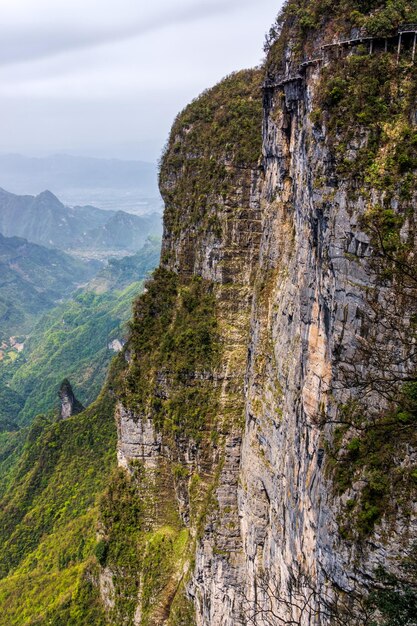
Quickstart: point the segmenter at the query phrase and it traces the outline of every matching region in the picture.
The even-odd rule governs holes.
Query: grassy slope
[[[25,399],[25,404],[19,416],[19,423],[27,423],[37,414],[57,405],[57,389],[63,378],[67,377],[73,382],[76,395],[84,405],[89,404],[97,395],[102,384],[109,361],[114,353],[107,346],[110,339],[123,336],[123,323],[129,318],[132,299],[141,291],[142,282],[136,282],[124,290],[98,295],[91,293],[76,295],[74,299],[56,308],[38,324],[28,345],[27,356],[13,366],[17,368],[10,382],[11,387]]]
[[[73,626],[105,624],[105,620],[93,581],[97,575],[96,542],[98,502],[116,463],[116,430],[113,417],[117,371],[124,361],[120,356],[114,359],[107,383],[99,397],[86,411],[63,422],[56,422],[54,418],[39,415],[30,426],[17,431],[0,433],[0,626],[41,624]],[[92,380],[91,371],[96,373],[96,390],[102,383],[111,355],[105,347],[111,328],[119,337],[120,321],[129,316],[132,301],[143,282],[133,281],[146,275],[159,259],[159,242],[155,241],[134,257],[113,262],[87,288],[70,302],[59,306],[39,323],[36,336],[28,347],[31,361],[13,364],[23,384],[29,385],[33,395],[27,405],[33,413],[42,406],[50,408],[63,373],[72,373],[78,381],[84,368]],[[93,399],[94,387],[88,391]],[[66,329],[62,329],[64,318]]]
[[[116,433],[113,416],[114,401],[110,382],[97,401],[84,413],[62,422],[54,423],[43,417],[37,418],[28,432],[20,460],[12,462],[7,470],[3,462],[2,470],[6,473],[6,491],[0,503],[0,607],[0,622],[2,626],[38,624],[104,624],[102,614],[92,592],[91,579],[94,575],[98,494],[103,490],[115,463]]]

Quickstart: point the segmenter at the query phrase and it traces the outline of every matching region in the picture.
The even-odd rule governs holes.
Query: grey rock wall
[[[309,120],[319,76],[319,69],[311,68],[303,82],[265,92],[264,152],[265,178],[262,195],[262,236],[252,311],[245,389],[246,425],[232,483],[222,473],[218,492],[222,496],[238,484],[238,498],[233,527],[241,530],[235,538],[233,558],[209,550],[216,543],[216,533],[207,533],[197,552],[195,591],[199,626],[210,626],[254,623],[267,626],[294,620],[302,625],[333,624],[328,608],[341,592],[367,592],[379,565],[395,568],[396,560],[417,530],[417,510],[414,502],[409,516],[399,511],[395,520],[383,519],[370,537],[359,543],[344,541],[339,534],[339,516],[344,514],[342,505],[353,493],[337,497],[325,472],[326,461],[325,444],[332,439],[340,405],[359,397],[361,392],[349,387],[345,379],[355,362],[361,362],[358,347],[368,287],[375,286],[373,272],[368,263],[369,238],[359,227],[366,201],[359,195],[354,199],[343,183],[335,184],[325,130],[319,132]],[[366,402],[376,411],[384,408],[385,400],[377,394],[370,394]],[[395,339],[382,332],[378,341],[385,343],[387,351],[396,350]],[[233,563],[233,576],[224,565]],[[363,374],[371,365],[362,362]]]

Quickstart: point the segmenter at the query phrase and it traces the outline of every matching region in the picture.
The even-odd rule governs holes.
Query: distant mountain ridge
[[[19,196],[0,188],[0,232],[7,237],[23,237],[34,243],[67,251],[111,251],[136,252],[145,242],[149,235],[157,235],[161,233],[161,217],[156,213],[139,217],[122,211],[107,211],[91,206],[70,208],[65,206],[54,194],[47,190],[36,196]]]

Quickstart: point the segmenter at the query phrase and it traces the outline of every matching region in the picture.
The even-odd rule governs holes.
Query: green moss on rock
[[[417,497],[417,485],[415,480],[416,466],[412,464],[402,463],[408,449],[417,447],[417,383],[410,383],[403,386],[402,401],[391,412],[387,412],[372,421],[367,420],[360,406],[352,404],[342,408],[340,419],[345,424],[336,430],[334,440],[328,451],[327,472],[332,478],[336,493],[342,495],[348,492],[355,495],[346,501],[340,521],[341,534],[347,539],[353,540],[365,538],[371,534],[376,524],[385,516],[396,515],[399,507],[406,513],[410,503]]]
[[[242,183],[242,170],[256,169],[261,155],[262,97],[261,91],[262,75],[261,70],[246,70],[231,75],[193,101],[175,120],[166,149],[161,161],[160,176],[160,188],[166,204],[164,219],[165,227],[171,237],[192,226],[198,228],[212,226],[209,221],[215,221],[216,210],[229,203],[237,189]]]
[[[215,412],[215,388],[212,375],[219,358],[219,346],[215,299],[210,283],[197,277],[183,282],[175,273],[159,268],[147,285],[147,293],[136,302],[129,346],[133,358],[126,377],[123,398],[125,405],[141,415],[151,417],[157,430],[173,436],[181,435],[200,441],[204,431],[210,428]],[[163,392],[165,387],[169,389],[168,393]]]

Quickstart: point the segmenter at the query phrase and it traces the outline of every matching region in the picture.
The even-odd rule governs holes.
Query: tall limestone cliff
[[[160,184],[166,205],[161,264],[143,297],[137,301],[126,354],[129,365],[123,379],[123,391],[117,412],[119,473],[112,482],[102,504],[102,537],[107,547],[100,585],[111,623],[158,624],[181,624],[185,614],[193,624],[194,607],[189,595],[196,548],[203,553],[196,576],[204,582],[223,575],[232,586],[238,585],[243,553],[238,518],[238,477],[244,421],[244,386],[254,278],[261,240],[261,215],[260,202],[263,174],[261,166],[262,72],[254,70],[234,74],[194,102],[176,119],[161,167]],[[194,588],[201,607],[210,600]],[[220,555],[227,556],[219,571]]]
[[[175,121],[162,163],[160,185],[166,204],[162,264],[135,307],[117,415],[119,469],[102,501],[100,535],[103,546],[100,587],[110,624],[229,626],[241,624],[365,624],[364,598],[375,586],[378,565],[395,574],[417,531],[416,477],[417,473],[416,309],[415,228],[417,140],[415,99],[417,83],[413,58],[413,35],[398,35],[400,25],[417,17],[415,3],[334,1],[289,2],[269,39],[266,69],[234,74],[191,104]],[[263,80],[263,130],[261,102]]]

